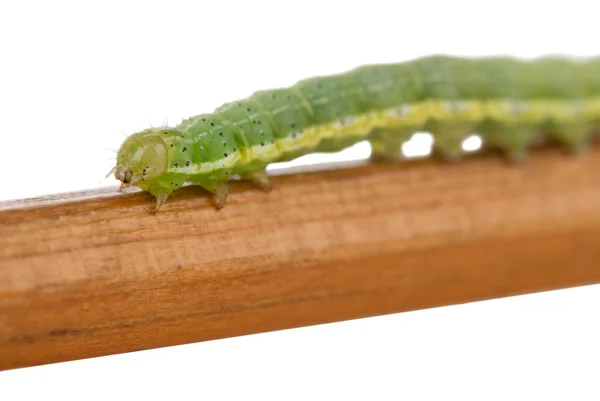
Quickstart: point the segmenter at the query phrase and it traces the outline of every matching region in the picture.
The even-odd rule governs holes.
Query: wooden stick
[[[112,191],[3,204],[0,213],[0,370],[173,345],[540,291],[600,282],[600,146],[584,155],[573,157],[556,150],[540,150],[522,164],[509,164],[496,157],[480,156],[455,164],[427,161],[373,165],[340,170],[275,177],[273,191],[263,192],[245,183],[233,183],[226,208],[216,211],[208,195],[196,188],[184,188],[174,195],[156,217],[148,213],[153,199],[143,193],[116,195]]]

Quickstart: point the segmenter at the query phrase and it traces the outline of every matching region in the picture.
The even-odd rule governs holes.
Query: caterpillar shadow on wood
[[[447,161],[459,161],[465,153],[465,141],[475,137],[482,140],[482,149],[500,151],[507,159],[516,162],[521,161],[532,147],[549,144],[558,145],[573,153],[583,152],[600,130],[600,58],[578,60],[556,56],[546,56],[531,61],[507,57],[465,58],[442,55],[435,55],[400,63],[363,66],[341,74],[304,79],[291,87],[259,91],[244,99],[222,105],[213,112],[187,118],[175,127],[150,128],[129,136],[118,150],[117,163],[111,172],[122,184],[122,188],[138,187],[156,198],[155,213],[166,202],[171,193],[186,183],[198,185],[212,193],[217,208],[224,207],[228,192],[228,182],[233,176],[253,182],[262,189],[271,188],[266,168],[271,164],[291,161],[316,152],[337,152],[363,141],[369,141],[372,162],[406,159],[406,146],[416,132],[430,132],[433,139],[432,155]]]

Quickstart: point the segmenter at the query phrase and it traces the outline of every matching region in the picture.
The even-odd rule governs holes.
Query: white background
[[[0,200],[115,185],[114,179],[105,179],[116,150],[125,136],[150,125],[175,124],[188,116],[211,111],[224,102],[247,96],[256,90],[284,86],[309,76],[340,72],[368,63],[399,61],[433,53],[468,55],[508,54],[527,57],[556,52],[584,57],[598,52],[598,18],[592,2],[562,2],[369,1],[355,2],[311,1],[286,2],[242,1],[187,2],[173,1],[0,1]],[[600,399],[600,331],[597,308],[600,303],[600,287],[587,287],[408,313],[4,372],[0,372],[0,400],[213,399],[416,399]]]

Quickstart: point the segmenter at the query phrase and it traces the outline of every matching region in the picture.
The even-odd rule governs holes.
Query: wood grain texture
[[[430,160],[401,164],[386,164],[276,177],[270,194],[260,191],[245,183],[234,183],[226,208],[216,211],[209,197],[199,189],[186,187],[177,193],[156,217],[147,212],[153,198],[143,193],[119,195],[103,192],[0,205],[0,369],[8,369],[330,322],[600,282],[600,146],[583,156],[570,157],[557,150],[541,150],[521,165],[512,165],[490,156],[474,157],[462,163],[448,164]]]

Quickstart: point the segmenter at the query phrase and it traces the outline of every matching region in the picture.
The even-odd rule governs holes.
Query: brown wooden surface
[[[216,212],[205,192],[188,187],[175,194],[157,216],[147,214],[152,198],[144,194],[114,195],[111,190],[50,199],[0,204],[0,223],[0,370],[308,325],[600,282],[600,148],[595,148],[583,157],[569,157],[556,150],[539,151],[522,165],[509,165],[494,157],[480,157],[456,164],[421,161],[405,164],[386,164],[274,178],[275,190],[267,194],[243,183],[234,183],[226,208]]]

